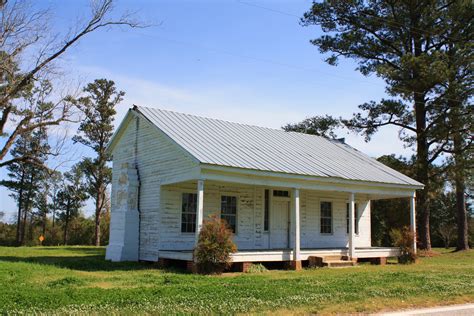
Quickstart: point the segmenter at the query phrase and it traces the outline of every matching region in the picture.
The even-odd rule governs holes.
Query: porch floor
[[[233,262],[259,262],[282,261],[289,261],[293,260],[293,249],[256,249],[248,250],[242,249],[231,255]],[[356,247],[356,258],[377,258],[396,257],[400,255],[399,248],[387,247]],[[334,256],[338,255],[343,256],[347,256],[349,252],[347,248],[302,248],[300,251],[301,260],[308,260],[308,256]],[[159,258],[167,259],[189,261],[193,261],[193,254],[191,250],[163,250],[159,252]]]

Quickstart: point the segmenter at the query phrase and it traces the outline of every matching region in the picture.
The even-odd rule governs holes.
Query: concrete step
[[[308,258],[309,262],[309,266],[324,267],[344,267],[355,266],[357,262],[356,260],[352,261],[346,256],[338,256],[332,255],[334,256],[327,256],[323,257],[319,256],[311,256]]]
[[[350,260],[348,256],[332,255],[330,256],[325,256],[323,257],[323,261],[327,261],[342,260],[349,261],[347,260],[351,261]]]
[[[329,260],[331,261],[326,261],[324,262],[327,267],[348,267],[355,266],[356,264],[355,262],[346,260]]]

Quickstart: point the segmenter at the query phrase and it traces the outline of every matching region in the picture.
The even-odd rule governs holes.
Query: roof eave
[[[239,173],[248,176],[264,176],[296,180],[314,181],[331,184],[344,184],[353,185],[357,184],[361,185],[379,187],[388,187],[396,189],[419,190],[424,188],[424,185],[414,180],[412,180],[419,184],[404,184],[396,183],[376,182],[360,180],[331,177],[322,177],[310,175],[297,174],[280,172],[242,168],[239,167],[225,166],[206,163],[201,163],[201,170],[212,170]]]

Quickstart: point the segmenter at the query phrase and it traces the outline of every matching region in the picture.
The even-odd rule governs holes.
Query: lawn
[[[402,308],[474,302],[474,252],[453,253],[446,250],[438,250],[439,256],[422,258],[419,263],[412,265],[391,264],[386,266],[361,265],[353,268],[330,269],[326,268],[304,270],[299,272],[274,270],[258,273],[231,273],[220,276],[204,276],[188,274],[182,271],[162,270],[151,264],[143,263],[112,263],[104,260],[104,248],[88,247],[52,247],[14,248],[0,247],[0,313],[103,313],[208,313],[246,313],[250,312],[265,313],[308,313],[370,312]]]

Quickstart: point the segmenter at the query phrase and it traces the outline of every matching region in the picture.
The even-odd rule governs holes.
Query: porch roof
[[[135,106],[133,110],[141,114],[175,143],[183,149],[202,165],[227,167],[234,168],[234,172],[241,170],[253,170],[274,173],[280,177],[287,175],[308,176],[331,180],[336,179],[385,184],[391,184],[413,188],[423,188],[422,184],[390,168],[344,143],[318,136],[242,124],[185,114],[153,108]]]

